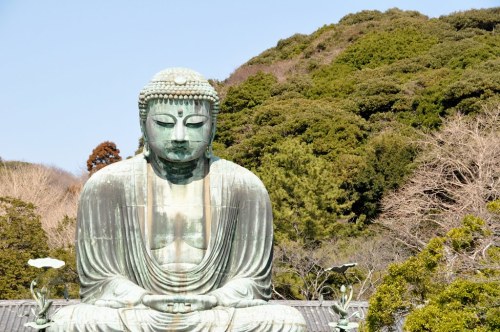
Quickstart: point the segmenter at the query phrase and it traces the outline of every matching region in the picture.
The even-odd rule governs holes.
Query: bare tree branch
[[[489,215],[486,210],[486,202],[500,198],[500,107],[495,106],[474,117],[459,115],[446,122],[441,131],[430,134],[423,134],[421,145],[425,151],[419,161],[420,165],[406,185],[399,190],[389,194],[382,200],[383,212],[378,222],[391,230],[394,237],[411,248],[423,248],[429,239],[437,235],[444,235],[451,229],[459,226],[463,217],[469,213],[486,220],[490,229],[494,232],[499,232],[499,224],[491,222]],[[483,246],[477,250],[484,250]]]
[[[65,228],[58,227],[65,216],[75,219],[79,193],[83,179],[78,179],[70,174],[60,170],[40,165],[23,163],[2,163],[0,166],[0,196],[9,196],[18,198],[24,201],[33,203],[37,208],[37,212],[42,216],[42,226],[46,232],[49,239],[49,247],[60,247],[74,242],[74,225],[69,225]]]

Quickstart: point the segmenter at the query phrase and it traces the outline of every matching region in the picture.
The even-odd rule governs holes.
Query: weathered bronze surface
[[[272,260],[272,213],[268,194],[261,181],[249,171],[233,163],[211,155],[211,143],[214,137],[218,108],[217,93],[200,74],[188,69],[174,68],[159,72],[142,91],[139,98],[140,120],[145,143],[144,153],[127,160],[111,165],[94,174],[86,184],[81,196],[78,214],[77,259],[81,285],[82,304],[65,307],[53,315],[54,324],[47,331],[305,331],[306,324],[300,313],[291,307],[269,304]]]

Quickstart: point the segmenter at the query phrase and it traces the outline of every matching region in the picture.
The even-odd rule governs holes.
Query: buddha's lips
[[[172,147],[171,150],[181,152],[190,150],[188,148],[188,146],[182,146],[178,147]]]
[[[189,150],[189,144],[173,144],[166,148],[166,151],[183,152],[188,152]]]

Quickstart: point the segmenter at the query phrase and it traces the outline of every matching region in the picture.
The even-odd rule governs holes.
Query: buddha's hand
[[[268,304],[268,302],[264,300],[258,299],[242,299],[240,300],[223,302],[225,301],[220,301],[219,305],[227,307],[242,308],[257,306],[264,305]]]
[[[238,302],[237,301],[236,308],[242,308],[255,306],[266,305],[268,304],[268,302],[264,300],[258,299],[253,299],[249,300],[242,300]]]
[[[95,303],[96,306],[100,306],[114,308],[114,309],[130,307],[134,307],[142,304],[142,298],[149,292],[128,280],[122,279],[118,279],[110,282],[105,286],[100,298]]]
[[[211,309],[217,305],[217,297],[210,295],[148,295],[148,294],[143,297],[142,302],[144,305],[158,311],[169,313],[186,313]]]

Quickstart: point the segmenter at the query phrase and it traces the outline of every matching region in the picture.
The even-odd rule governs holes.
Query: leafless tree
[[[49,239],[49,247],[60,247],[73,242],[74,238],[74,225],[66,225],[61,228],[61,223],[65,216],[71,218],[75,218],[78,198],[82,182],[81,180],[68,173],[58,169],[41,165],[24,163],[10,162],[3,162],[0,166],[0,196],[9,196],[18,198],[24,201],[33,203],[37,208],[37,212],[42,216],[42,226],[46,232]]]
[[[348,242],[349,250],[346,250],[344,256],[348,256],[341,260],[356,262],[359,273],[353,274],[354,279],[356,280],[355,291],[356,300],[367,300],[375,290],[378,285],[382,282],[382,279],[386,272],[387,268],[390,264],[403,261],[410,255],[410,252],[398,242],[390,239],[386,235],[382,230],[377,230],[378,234],[370,237],[364,237],[353,239]]]
[[[304,247],[301,243],[292,241],[284,241],[279,245],[275,246],[274,255],[274,267],[273,274],[275,275],[286,273],[290,273],[299,278],[298,286],[301,297],[308,300],[312,300],[319,299],[321,295],[321,291],[328,279],[330,272],[324,270],[335,263],[335,250],[333,246],[323,245],[319,247],[309,249]],[[285,298],[286,296],[278,293],[275,289],[275,295],[280,298]]]
[[[498,223],[494,223],[486,210],[487,202],[500,198],[500,106],[496,105],[475,116],[458,115],[445,123],[439,132],[423,135],[422,146],[425,151],[419,161],[419,166],[412,177],[401,189],[386,196],[383,200],[383,212],[377,222],[391,230],[394,238],[407,246],[417,250],[422,249],[431,237],[444,235],[452,228],[458,227],[464,216],[471,214],[482,218],[487,221],[489,229],[496,233],[500,232]]]
[[[398,242],[389,240],[384,234],[371,235],[339,240],[326,241],[316,248],[305,248],[300,243],[290,241],[281,243],[275,247],[274,268],[273,272],[274,276],[285,273],[289,273],[297,277],[299,281],[294,286],[298,287],[302,299],[315,300],[322,298],[326,295],[335,298],[335,286],[329,285],[332,281],[332,272],[326,270],[330,267],[354,262],[358,265],[347,272],[347,276],[354,285],[356,300],[366,299],[370,296],[381,281],[385,270],[389,264],[403,260],[410,254]],[[274,287],[274,297],[283,299],[287,299],[288,294],[282,294]],[[334,277],[341,283],[345,282],[340,274]]]

